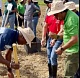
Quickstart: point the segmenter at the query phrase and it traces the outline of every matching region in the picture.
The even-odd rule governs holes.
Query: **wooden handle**
[[[13,44],[13,51],[15,63],[18,64],[18,60],[17,53],[17,45],[15,44]],[[20,77],[19,69],[17,70],[16,71],[17,78],[21,78]]]

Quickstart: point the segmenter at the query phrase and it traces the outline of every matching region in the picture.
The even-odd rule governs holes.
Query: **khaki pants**
[[[78,66],[79,62],[79,53],[72,53],[74,54],[68,53],[70,54],[66,53],[65,64],[64,69],[65,73],[64,71],[65,75],[64,73],[64,78],[74,78],[74,76],[77,70],[79,65]]]

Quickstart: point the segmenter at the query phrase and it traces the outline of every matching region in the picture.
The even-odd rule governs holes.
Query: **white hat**
[[[70,10],[72,10],[76,9],[75,4],[73,1],[69,1],[71,2],[67,2],[63,5],[68,6],[69,11]]]
[[[54,14],[59,13],[67,9],[69,7],[65,6],[64,7],[63,1],[53,1],[53,3],[51,5],[51,11],[47,14],[50,15]]]
[[[78,11],[79,9],[79,4],[76,4],[75,6]]]
[[[18,29],[22,34],[25,39],[31,48],[31,42],[35,37],[34,32],[30,29],[32,28],[26,27],[28,28],[24,28],[18,27]]]
[[[24,1],[25,0],[21,0],[20,2]]]
[[[31,0],[34,2],[39,2],[36,0]]]

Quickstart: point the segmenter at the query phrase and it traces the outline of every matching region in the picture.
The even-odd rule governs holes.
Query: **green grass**
[[[38,0],[39,5],[45,5],[43,0]],[[4,3],[8,0],[2,0],[3,4]],[[19,1],[21,0],[17,0]]]

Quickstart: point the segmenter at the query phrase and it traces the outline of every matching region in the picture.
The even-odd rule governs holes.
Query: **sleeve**
[[[33,8],[39,11],[40,11],[40,8],[33,4],[32,3]]]
[[[69,19],[68,28],[68,32],[70,36],[73,36],[78,34],[79,32],[79,20],[76,16],[75,18],[71,18]]]
[[[17,7],[18,13],[20,9],[20,5],[18,3]]]

